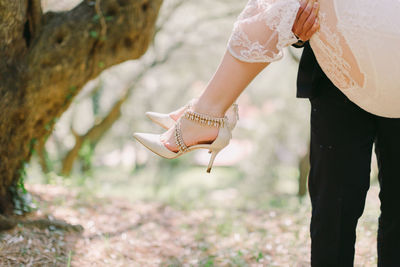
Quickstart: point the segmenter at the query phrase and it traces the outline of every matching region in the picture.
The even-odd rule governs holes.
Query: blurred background
[[[196,152],[174,160],[165,160],[149,152],[132,138],[133,131],[161,133],[162,129],[148,120],[144,115],[146,111],[170,112],[184,105],[201,92],[216,69],[223,54],[235,19],[246,3],[242,0],[165,0],[158,21],[157,31],[153,43],[141,60],[129,61],[105,71],[96,79],[88,83],[57,123],[43,150],[37,151],[27,170],[28,189],[38,192],[48,192],[52,214],[86,227],[83,241],[75,241],[76,247],[63,254],[72,265],[81,266],[108,266],[112,264],[118,266],[309,266],[309,248],[308,227],[310,212],[310,204],[305,191],[305,179],[308,171],[309,115],[309,101],[295,98],[297,70],[301,49],[287,48],[284,59],[271,65],[261,73],[238,99],[240,119],[233,133],[231,144],[218,156],[212,174],[205,173],[209,155],[206,151]],[[368,266],[376,261],[371,244],[374,240],[377,209],[376,182],[371,197],[371,208],[364,217],[360,249],[357,253],[357,261],[360,266]],[[80,0],[41,0],[46,11],[71,10]],[[138,225],[123,216],[127,215],[131,218],[150,216],[148,220]],[[111,232],[130,221],[131,227],[112,235],[105,234]],[[132,251],[132,257],[124,255],[127,250]],[[101,236],[97,243],[91,237]]]
[[[238,101],[240,119],[230,146],[217,157],[216,167],[209,176],[205,172],[209,154],[203,151],[174,160],[165,160],[153,155],[132,139],[132,132],[144,132],[163,133],[162,129],[147,119],[144,115],[146,111],[170,112],[184,105],[199,95],[216,69],[225,49],[235,18],[243,7],[243,1],[191,1],[172,0],[164,2],[154,42],[144,57],[135,61],[129,61],[105,71],[97,79],[90,82],[76,98],[72,106],[59,120],[43,151],[38,154],[29,171],[31,177],[40,177],[41,181],[50,182],[59,175],[65,175],[84,183],[95,182],[105,194],[126,195],[137,198],[160,198],[164,200],[188,203],[208,203],[198,198],[209,198],[214,191],[209,189],[231,188],[239,195],[237,199],[251,197],[252,201],[244,201],[243,206],[258,204],[269,195],[298,194],[299,162],[307,152],[308,140],[309,106],[308,101],[294,98],[298,58],[302,51],[287,51],[284,59],[268,67],[248,88]],[[69,9],[81,1],[48,1],[44,2],[46,9]]]

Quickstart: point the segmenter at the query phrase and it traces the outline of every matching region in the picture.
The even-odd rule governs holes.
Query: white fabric
[[[311,46],[322,69],[332,82],[352,101],[367,111],[383,117],[400,118],[400,0],[319,0],[321,29],[310,39]],[[228,49],[232,55],[242,61],[249,62],[271,62],[280,59],[283,54],[282,49],[286,46],[297,42],[291,30],[299,7],[299,0],[250,0],[236,22],[228,45]]]

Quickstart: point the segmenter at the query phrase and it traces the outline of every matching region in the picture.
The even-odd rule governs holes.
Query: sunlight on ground
[[[29,266],[29,262],[42,263],[34,266],[65,266],[70,258],[72,266],[225,266],[309,266],[309,250],[310,244],[308,230],[310,207],[308,199],[302,202],[290,201],[289,207],[251,208],[238,208],[234,200],[243,198],[240,191],[233,187],[215,188],[215,184],[207,177],[193,186],[206,185],[210,191],[209,198],[200,201],[224,202],[224,204],[204,203],[202,209],[183,205],[171,205],[161,201],[131,200],[125,197],[97,197],[95,192],[89,193],[73,186],[65,186],[32,184],[28,188],[39,202],[40,208],[32,217],[50,216],[74,224],[81,224],[85,230],[81,235],[53,229],[38,230],[20,226],[13,230],[2,234],[0,266],[14,266],[18,263]],[[378,207],[377,197],[378,189],[375,183],[370,190],[365,213],[359,224],[356,258],[356,266],[376,266],[376,242],[375,237]],[[179,192],[180,196],[183,200],[185,192]],[[286,196],[294,201],[295,197]],[[194,170],[193,175],[199,175]]]

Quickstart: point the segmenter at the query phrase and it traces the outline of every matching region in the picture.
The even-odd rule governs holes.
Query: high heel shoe
[[[210,173],[215,159],[219,152],[228,145],[232,136],[231,131],[228,125],[227,117],[221,118],[216,118],[195,112],[188,108],[175,125],[175,141],[180,151],[176,152],[170,151],[163,143],[160,138],[161,136],[157,134],[139,133],[134,133],[134,137],[147,148],[159,156],[170,159],[179,157],[188,152],[198,149],[207,149],[212,154],[208,165],[207,172]],[[188,119],[197,123],[211,127],[216,127],[219,129],[217,138],[210,144],[199,144],[187,147],[183,139],[180,125],[183,118]]]
[[[169,114],[153,112],[146,112],[145,114],[150,120],[159,125],[165,129],[168,129],[174,126],[176,122]],[[234,103],[228,110],[227,113],[228,123],[228,127],[232,130],[235,128],[236,124],[239,119],[238,108],[238,104]],[[185,107],[185,110],[191,109],[193,104],[196,99],[192,99]]]

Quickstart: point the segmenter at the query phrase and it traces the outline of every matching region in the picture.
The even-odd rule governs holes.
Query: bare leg
[[[269,63],[248,63],[240,61],[235,58],[228,52],[226,52],[217,70],[204,91],[201,95],[197,103],[194,107],[195,111],[218,117],[222,117],[228,109],[235,101],[247,86]]]
[[[223,117],[228,108],[233,104],[238,97],[248,85],[269,63],[248,63],[240,61],[235,58],[228,52],[226,52],[216,72],[199,98],[193,107],[194,111],[216,117]],[[212,142],[218,134],[218,129],[207,127],[200,125],[188,120],[182,120],[181,127],[185,143],[189,146],[202,142]],[[173,151],[178,151],[177,147],[175,143],[174,129],[170,128],[162,137],[167,148]]]

